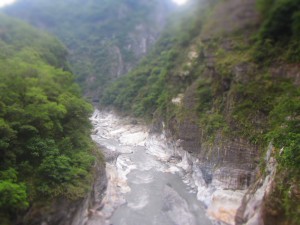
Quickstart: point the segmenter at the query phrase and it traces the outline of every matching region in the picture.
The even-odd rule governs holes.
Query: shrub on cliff
[[[261,56],[265,58],[268,57],[273,57],[279,54],[283,54],[290,61],[296,62],[300,60],[300,41],[299,37],[300,31],[300,0],[276,0],[272,1],[268,0],[260,0],[260,8],[263,13],[264,21],[262,25],[258,36],[259,40],[259,45],[262,46],[262,51],[260,51]],[[268,47],[263,47],[266,43]],[[283,47],[284,51],[281,51]]]

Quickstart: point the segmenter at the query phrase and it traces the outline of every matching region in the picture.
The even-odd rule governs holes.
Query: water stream
[[[101,205],[95,208],[93,215],[88,222],[89,225],[100,224],[127,225],[211,225],[212,223],[206,215],[204,205],[197,199],[195,186],[186,184],[184,177],[188,174],[184,168],[188,166],[181,157],[174,157],[172,150],[166,149],[164,144],[154,136],[150,134],[147,126],[141,124],[134,120],[127,118],[121,118],[111,112],[103,112],[96,110],[91,118],[94,128],[93,140],[101,146],[105,153],[106,159],[106,169],[108,180],[108,185],[106,193]]]

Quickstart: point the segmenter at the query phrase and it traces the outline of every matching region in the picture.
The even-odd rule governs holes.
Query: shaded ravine
[[[105,112],[96,110],[91,119],[94,127],[93,140],[103,149],[107,163],[106,164],[106,170],[108,181],[107,190],[104,198],[101,204],[94,207],[90,212],[90,217],[87,223],[89,225],[103,224],[124,225],[177,225],[212,225],[211,221],[206,215],[204,205],[197,199],[196,192],[196,186],[189,183],[187,169],[189,166],[185,157],[175,156],[174,151],[167,149],[165,144],[156,136],[149,133],[149,129],[135,120],[127,118],[121,118],[112,112]]]

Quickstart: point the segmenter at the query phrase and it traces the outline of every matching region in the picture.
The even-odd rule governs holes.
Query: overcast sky
[[[172,0],[175,2],[179,5],[181,5],[187,2],[187,0]]]
[[[5,5],[13,3],[15,0],[0,0],[0,7],[5,6]]]

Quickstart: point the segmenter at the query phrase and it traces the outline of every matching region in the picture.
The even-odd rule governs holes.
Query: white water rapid
[[[193,180],[190,171],[191,164],[189,162],[187,154],[177,152],[176,147],[170,147],[166,142],[164,134],[158,135],[150,134],[148,127],[128,118],[121,118],[111,112],[105,112],[96,110],[91,119],[94,127],[94,131],[92,136],[93,140],[101,146],[105,154],[106,160],[106,168],[108,184],[104,199],[100,205],[95,207],[95,210],[91,212],[92,215],[87,223],[89,225],[103,224],[124,225],[210,225],[214,223],[207,217],[204,205],[197,198],[198,187]]]

